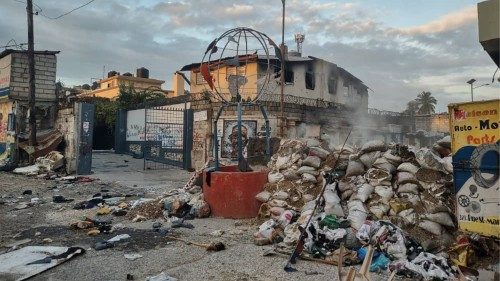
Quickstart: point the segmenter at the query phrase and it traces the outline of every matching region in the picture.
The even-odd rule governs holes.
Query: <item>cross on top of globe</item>
[[[197,83],[203,83],[206,90],[215,94],[216,98],[224,102],[236,102],[240,100],[246,102],[254,102],[264,93],[270,92],[270,87],[276,87],[275,83],[269,83],[273,79],[275,74],[279,73],[280,67],[280,51],[278,46],[265,34],[249,28],[239,27],[227,31],[211,42],[206,49],[197,75],[202,76],[196,79]]]

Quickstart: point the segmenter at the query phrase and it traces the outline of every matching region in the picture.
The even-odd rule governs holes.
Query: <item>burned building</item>
[[[14,143],[18,142],[20,148],[27,147],[26,141],[28,134],[28,118],[30,113],[28,109],[29,89],[28,56],[27,51],[21,50],[7,49],[0,53],[0,161],[5,163],[12,159],[16,148]],[[57,106],[56,87],[55,83],[57,62],[56,55],[60,51],[35,51],[35,104],[36,110],[34,113],[36,117],[37,137],[41,143],[47,144],[51,144],[51,138],[59,138],[52,133],[56,114]]]

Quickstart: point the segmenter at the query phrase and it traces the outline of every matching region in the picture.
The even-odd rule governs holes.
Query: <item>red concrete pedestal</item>
[[[258,213],[261,203],[254,198],[261,191],[268,180],[268,171],[239,172],[237,166],[220,167],[220,171],[212,172],[207,179],[207,174],[204,170],[203,177],[203,187],[204,199],[210,206],[212,216],[217,217],[240,219],[241,218],[254,218]]]

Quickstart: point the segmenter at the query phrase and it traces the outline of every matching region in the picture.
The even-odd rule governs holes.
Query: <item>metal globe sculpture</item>
[[[269,83],[273,79],[274,75],[279,73],[279,69],[280,51],[278,46],[265,34],[250,28],[243,27],[239,27],[227,31],[212,41],[206,49],[201,63],[197,79],[197,83],[203,83],[206,90],[214,94],[217,99],[225,103],[240,102],[256,102],[262,94],[269,92],[275,83]]]

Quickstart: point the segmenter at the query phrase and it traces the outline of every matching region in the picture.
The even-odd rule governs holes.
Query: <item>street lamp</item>
[[[473,89],[474,89],[485,86],[490,85],[489,83],[486,83],[475,87],[473,86],[474,82],[478,81],[473,78],[466,82],[466,83],[470,84],[471,88],[471,101],[474,101],[473,96]]]

